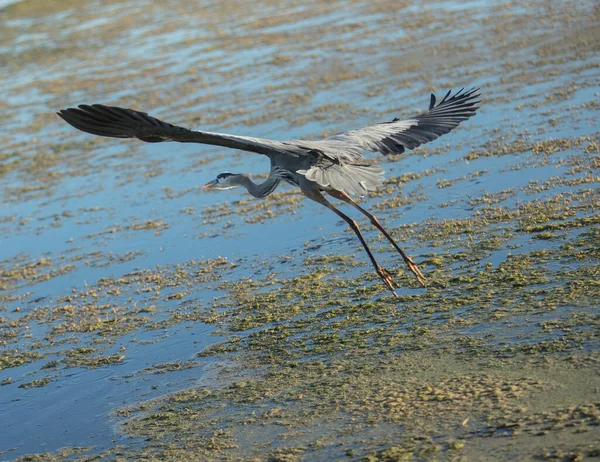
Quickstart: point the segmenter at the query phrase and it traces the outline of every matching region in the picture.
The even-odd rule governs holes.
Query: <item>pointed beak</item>
[[[204,185],[203,188],[208,189],[212,188],[217,184],[216,180],[212,180]]]

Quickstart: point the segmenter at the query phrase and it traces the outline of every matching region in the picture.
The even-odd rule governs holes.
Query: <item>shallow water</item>
[[[581,256],[565,246],[573,241],[585,249],[596,237],[598,201],[598,97],[600,92],[598,10],[593,1],[566,8],[558,2],[536,2],[526,7],[517,2],[359,2],[294,4],[234,2],[137,2],[106,0],[87,3],[73,0],[40,4],[29,0],[1,8],[3,84],[0,191],[4,199],[0,215],[0,315],[4,353],[0,369],[0,453],[3,459],[82,445],[100,453],[121,444],[133,451],[150,446],[143,431],[122,427],[130,416],[135,427],[139,409],[180,390],[217,389],[236,380],[261,380],[263,371],[277,371],[281,350],[300,363],[316,360],[335,365],[340,351],[355,351],[349,339],[359,338],[367,353],[394,350],[407,332],[436,332],[422,347],[436,354],[450,351],[456,361],[477,342],[482,355],[522,354],[580,330],[559,353],[585,353],[596,359],[598,313],[591,273],[599,267],[596,252]],[[483,97],[481,111],[461,128],[414,152],[381,161],[391,181],[381,193],[363,200],[430,276],[432,287],[421,290],[407,277],[396,254],[362,222],[380,262],[396,273],[402,302],[396,305],[372,274],[359,244],[336,216],[284,186],[268,201],[255,201],[239,190],[210,193],[200,187],[222,171],[266,174],[269,159],[207,146],[102,139],[72,130],[53,113],[86,102],[133,107],[178,125],[277,139],[313,138],[425,110],[432,90],[441,98],[447,89],[480,85]],[[239,433],[248,414],[224,402],[231,439],[258,452],[219,448],[213,457],[262,455],[269,436]],[[487,271],[499,273],[521,255],[528,278],[509,291],[506,280],[470,282]],[[365,445],[350,437],[345,441],[357,458],[387,448],[385,421]],[[500,295],[469,304],[459,299],[487,283],[522,298],[505,306]],[[301,457],[341,457],[331,445],[319,452],[307,436]],[[576,287],[576,275],[589,285],[589,293],[561,299],[557,287]],[[415,300],[423,300],[429,317],[420,314]],[[568,323],[570,327],[551,329],[549,321]],[[370,335],[380,327],[387,332],[376,340]],[[279,299],[289,285],[300,289]],[[254,336],[265,337],[263,345],[254,344]],[[349,257],[337,263],[331,256]],[[308,264],[321,257],[325,264]]]

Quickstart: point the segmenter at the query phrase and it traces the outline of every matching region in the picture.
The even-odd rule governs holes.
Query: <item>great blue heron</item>
[[[355,221],[339,210],[324,197],[322,191],[353,206],[366,216],[377,229],[383,234],[401,256],[421,284],[425,286],[425,278],[415,263],[403,251],[376,218],[352,199],[349,194],[362,195],[375,189],[383,183],[383,170],[379,165],[367,163],[363,156],[364,151],[398,154],[433,140],[457,127],[461,122],[474,115],[479,106],[479,89],[475,88],[467,91],[461,90],[451,96],[450,90],[437,105],[435,96],[431,94],[429,110],[406,120],[394,120],[334,135],[318,141],[278,141],[187,129],[164,122],[145,113],[130,109],[94,104],[65,109],[57,113],[65,121],[80,130],[96,135],[119,138],[136,138],[146,142],[158,142],[169,141],[210,144],[268,155],[271,164],[269,176],[263,183],[256,184],[245,174],[220,173],[213,181],[206,184],[204,188],[225,189],[243,185],[253,197],[262,198],[272,193],[282,180],[300,188],[306,197],[327,207],[348,223],[361,242],[378,275],[396,297],[391,274],[378,264]]]

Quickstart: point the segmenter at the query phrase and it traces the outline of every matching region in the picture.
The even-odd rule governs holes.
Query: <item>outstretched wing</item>
[[[280,154],[295,155],[284,150],[282,144],[278,142],[264,139],[193,130],[166,123],[143,112],[125,108],[95,104],[91,105],[80,105],[76,108],[64,109],[57,113],[60,117],[75,128],[88,133],[101,136],[120,138],[136,138],[146,142],[158,142],[171,141],[189,143],[201,143],[221,146],[268,155]]]
[[[428,111],[407,120],[401,120],[395,119],[390,122],[381,123],[360,129],[337,134],[319,141],[324,147],[329,145],[334,149],[340,150],[345,147],[351,151],[351,155],[359,154],[365,151],[387,154],[398,154],[403,152],[407,149],[413,149],[427,142],[434,140],[455,128],[463,121],[475,115],[481,101],[477,100],[480,96],[478,87],[467,91],[461,90],[451,96],[450,90],[436,106],[436,97],[432,94]],[[325,150],[328,155],[333,154]],[[345,157],[342,153],[341,158]]]
[[[408,120],[396,120],[334,135],[319,141],[307,142],[310,149],[318,154],[318,160],[306,170],[297,170],[308,179],[316,182],[324,187],[329,187],[349,193],[362,194],[375,189],[383,182],[381,166],[373,165],[365,165],[362,155],[364,151],[379,152],[386,154],[398,154],[433,140],[457,127],[461,122],[474,115],[479,106],[479,88],[466,91],[462,89],[453,95],[449,91],[437,106],[435,95],[431,95],[429,110]]]

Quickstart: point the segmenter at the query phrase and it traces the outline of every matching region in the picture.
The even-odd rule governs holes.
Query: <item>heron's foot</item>
[[[387,269],[378,266],[376,271],[378,275],[390,290],[395,297],[398,298],[398,296],[394,289],[394,284],[392,278],[392,276]]]
[[[426,280],[423,274],[417,266],[409,256],[403,256],[404,260],[411,271],[416,277],[420,284],[424,287],[426,287]]]

